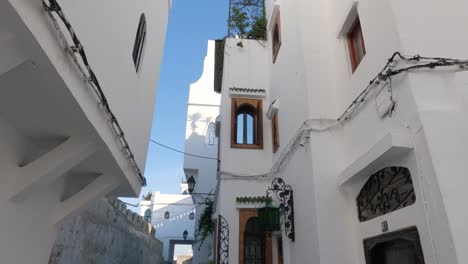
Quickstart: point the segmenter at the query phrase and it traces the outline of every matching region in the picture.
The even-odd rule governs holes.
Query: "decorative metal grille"
[[[281,214],[281,218],[284,225],[284,230],[287,237],[293,241],[295,240],[295,235],[294,212],[293,191],[291,186],[286,184],[282,178],[274,178],[271,185],[267,191],[268,198],[270,192],[275,192],[276,196],[280,203],[279,207]]]
[[[357,198],[358,214],[359,220],[362,222],[370,220],[379,216],[384,215],[397,210],[411,205],[415,203],[416,198],[410,171],[406,168],[402,167],[386,167],[372,175],[361,190]]]
[[[218,223],[217,227],[218,231],[217,248],[217,264],[228,264],[229,262],[229,226],[227,221],[222,215],[218,215]]]

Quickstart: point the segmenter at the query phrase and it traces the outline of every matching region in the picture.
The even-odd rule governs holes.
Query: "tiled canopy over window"
[[[357,198],[358,216],[361,223],[372,219],[395,211],[411,205],[415,203],[416,198],[410,171],[404,167],[386,167],[373,174],[365,184],[361,190]]]

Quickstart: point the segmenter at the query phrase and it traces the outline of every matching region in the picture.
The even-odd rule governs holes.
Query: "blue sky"
[[[227,29],[228,0],[173,0],[173,5],[170,14],[165,47],[154,113],[151,138],[161,143],[183,151],[185,138],[185,125],[189,85],[199,79],[203,68],[203,62],[206,55],[207,41],[211,39],[217,39],[225,37]],[[146,194],[148,190],[159,191],[163,193],[178,193],[183,174],[183,155],[150,143],[147,159],[145,173],[149,185],[143,189],[142,194]]]

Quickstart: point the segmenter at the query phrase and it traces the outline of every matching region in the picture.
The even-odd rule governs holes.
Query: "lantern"
[[[189,194],[190,193],[191,195],[195,187],[196,182],[195,181],[194,177],[192,176],[191,175],[187,181]]]
[[[264,231],[279,231],[280,229],[280,213],[279,208],[272,205],[271,200],[270,198],[267,198],[267,201],[264,207],[258,209],[258,216],[259,222]]]

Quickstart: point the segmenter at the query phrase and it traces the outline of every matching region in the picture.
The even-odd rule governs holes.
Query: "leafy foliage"
[[[264,0],[232,0],[230,8],[230,12],[229,27],[230,31],[229,36],[237,36],[241,38],[262,40],[266,40],[266,32],[267,22],[265,17],[265,13]]]
[[[214,212],[214,202],[213,200],[209,198],[205,198],[203,203],[205,204],[205,207],[200,217],[198,222],[198,226],[197,237],[199,236],[201,241],[200,248],[207,237],[213,234],[213,227],[212,216]]]

